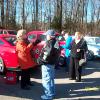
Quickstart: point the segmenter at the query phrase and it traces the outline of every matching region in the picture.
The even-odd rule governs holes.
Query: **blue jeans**
[[[47,65],[42,65],[42,83],[44,90],[45,95],[44,93],[44,95],[48,96],[46,97],[51,97],[55,95],[55,90],[54,77],[54,66],[49,64],[45,64]]]

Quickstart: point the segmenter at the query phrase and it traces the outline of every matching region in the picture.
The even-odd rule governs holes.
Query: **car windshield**
[[[61,41],[65,41],[65,38],[62,36],[58,36],[58,40]]]
[[[0,34],[3,34],[3,32],[4,31],[0,30]]]
[[[16,38],[14,37],[4,37],[4,38],[7,42],[13,46],[15,46],[16,42]]]
[[[15,31],[8,31],[8,33],[13,35],[17,35],[17,32]]]
[[[95,44],[95,42],[94,38],[90,38],[85,40],[88,42],[86,43],[91,44]]]
[[[100,44],[100,37],[96,38],[95,39],[96,44]]]
[[[100,37],[93,37],[89,38],[86,38],[87,43],[90,44],[100,44]]]

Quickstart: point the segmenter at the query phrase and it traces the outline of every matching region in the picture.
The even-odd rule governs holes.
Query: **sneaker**
[[[76,80],[76,78],[69,78],[69,80]]]
[[[53,100],[53,97],[49,97],[45,95],[42,95],[41,98],[43,100]]]
[[[81,80],[76,79],[75,82],[81,82]]]

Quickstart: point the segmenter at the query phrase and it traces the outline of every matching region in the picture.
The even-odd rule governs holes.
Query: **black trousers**
[[[70,57],[65,57],[65,69],[68,73],[69,71],[69,69]]]
[[[27,86],[30,82],[30,69],[22,69],[21,74],[21,88],[23,88]]]
[[[73,79],[80,80],[81,80],[82,67],[80,66],[79,65],[79,60],[75,58],[71,57],[70,58],[70,64],[69,68],[70,66],[69,71],[69,77]]]

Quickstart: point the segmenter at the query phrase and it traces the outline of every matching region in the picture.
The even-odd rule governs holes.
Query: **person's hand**
[[[77,49],[77,52],[80,52],[80,49]]]

